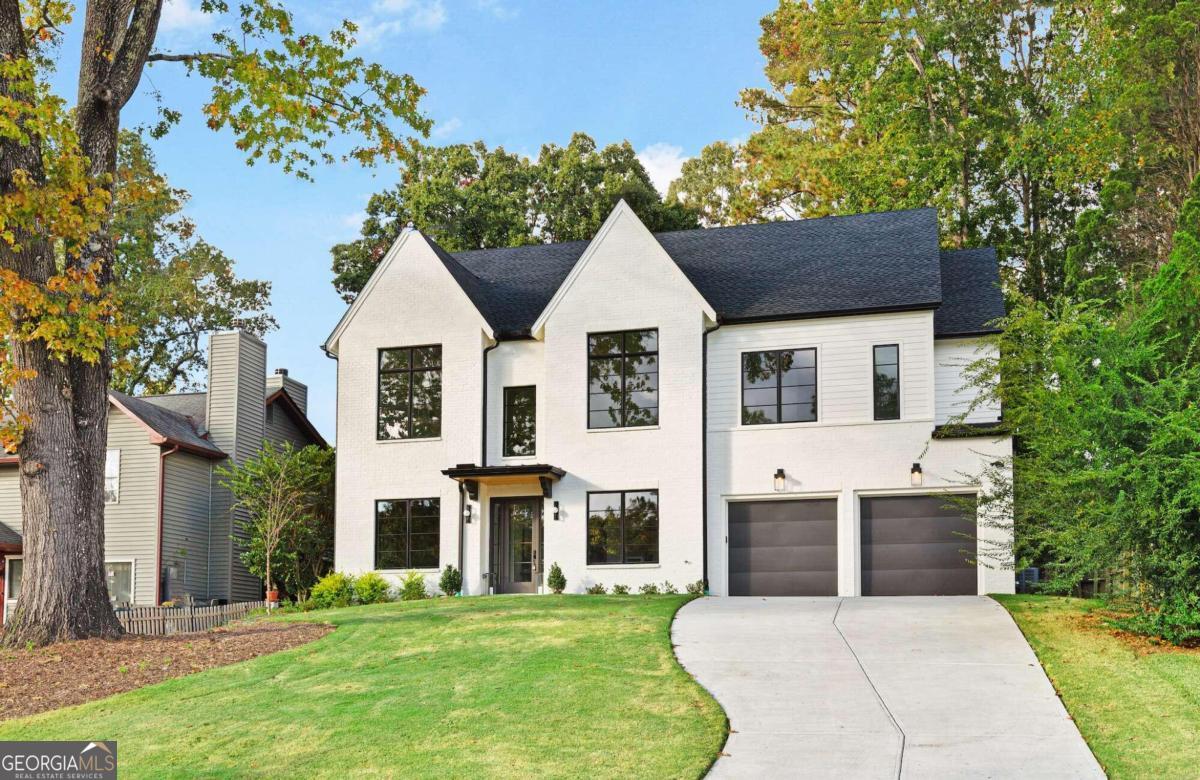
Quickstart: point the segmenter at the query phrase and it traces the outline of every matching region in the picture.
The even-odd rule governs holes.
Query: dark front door
[[[862,595],[867,596],[912,595],[975,595],[978,591],[976,563],[976,525],[973,508],[955,504],[948,496],[924,496],[863,498],[861,503],[862,573]]]
[[[837,501],[833,499],[805,499],[734,502],[728,505],[729,596],[837,596]]]
[[[541,526],[542,498],[521,498],[517,499],[495,499],[492,506],[492,565],[496,578],[496,593],[535,593],[540,578]]]

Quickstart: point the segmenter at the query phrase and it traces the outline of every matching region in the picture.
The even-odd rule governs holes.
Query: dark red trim
[[[330,447],[326,441],[308,419],[306,415],[286,391],[281,388],[267,397],[265,405],[270,406],[278,401],[303,431],[314,443],[323,448]]]

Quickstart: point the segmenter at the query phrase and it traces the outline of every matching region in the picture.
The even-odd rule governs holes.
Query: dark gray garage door
[[[729,593],[733,596],[837,596],[837,502],[833,499],[812,500],[734,502],[729,505]]]
[[[975,522],[973,505],[964,515],[964,507],[951,505],[947,496],[904,496],[895,497],[863,498],[861,502],[862,578],[862,595],[973,595],[977,593]]]

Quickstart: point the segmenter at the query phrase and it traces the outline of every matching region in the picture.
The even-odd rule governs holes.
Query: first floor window
[[[536,386],[504,387],[504,430],[503,453],[505,457],[531,456],[535,454],[536,446]]]
[[[442,390],[441,377],[441,345],[380,349],[378,357],[378,397],[377,436],[378,440],[425,438],[437,438],[441,433]]]
[[[743,353],[742,358],[742,425],[749,425],[817,421],[817,389],[816,348]]]
[[[873,346],[873,399],[875,420],[900,420],[899,377],[899,346],[895,344]]]
[[[104,477],[104,487],[105,503],[117,503],[119,499],[120,467],[120,450],[110,448],[106,453]]]
[[[588,548],[587,561],[589,565],[658,563],[658,491],[591,492],[588,496]]]
[[[106,580],[111,602],[115,605],[126,604],[131,604],[133,600],[132,586],[133,566],[132,562],[106,562],[105,566]]]
[[[376,502],[375,568],[380,570],[397,569],[438,569],[440,558],[440,499],[436,498],[380,500]]]
[[[23,569],[23,558],[12,558],[7,560],[6,593],[6,599],[10,600],[14,600],[18,598],[20,592]]]

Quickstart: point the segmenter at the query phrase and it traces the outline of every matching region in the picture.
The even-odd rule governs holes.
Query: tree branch
[[[111,72],[110,86],[117,106],[122,108],[131,97],[140,79],[142,71],[155,40],[164,0],[136,0],[127,29],[121,37],[122,43],[115,56]]]
[[[215,52],[200,52],[181,54],[175,54],[160,52],[149,54],[146,60],[147,63],[156,62],[179,62],[190,63],[208,60],[226,60],[230,59],[229,55]]]

